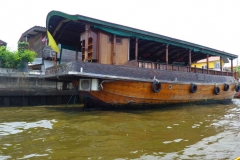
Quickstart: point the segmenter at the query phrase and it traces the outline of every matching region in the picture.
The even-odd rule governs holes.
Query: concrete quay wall
[[[44,105],[48,105],[67,104],[72,94],[76,94],[73,87],[71,83],[61,82],[47,81],[40,76],[42,75],[32,75],[28,73],[22,72],[17,72],[14,70],[0,69],[0,106],[29,106]],[[79,103],[80,101],[78,96],[76,96],[76,102]],[[73,97],[72,100],[70,104],[74,103],[73,102]]]

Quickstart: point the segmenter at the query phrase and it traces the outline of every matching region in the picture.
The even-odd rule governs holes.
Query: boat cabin
[[[233,60],[239,56],[233,54],[192,43],[165,36],[137,29],[121,25],[99,20],[80,15],[70,15],[57,11],[52,11],[47,15],[46,27],[53,37],[57,44],[61,44],[60,55],[62,54],[62,49],[67,49],[75,51],[76,55],[76,59],[84,62],[117,65],[124,65],[147,68],[165,70],[190,72],[210,74],[229,76],[233,76]],[[221,66],[219,71],[209,69],[208,64],[208,59],[212,56],[220,56],[220,62],[222,58],[228,58],[231,62],[231,72],[223,71],[223,66]],[[206,59],[207,64],[206,68],[191,67],[193,63],[202,59]],[[81,59],[78,58],[78,54],[82,54]]]
[[[89,28],[84,32],[80,34],[80,38],[82,57],[82,61],[89,62],[94,62],[102,64],[109,64],[122,65],[127,63],[129,59],[128,60],[129,54],[129,38],[121,37],[116,37],[116,35],[112,35],[98,30],[90,29],[90,25]],[[118,53],[120,54],[115,54]]]

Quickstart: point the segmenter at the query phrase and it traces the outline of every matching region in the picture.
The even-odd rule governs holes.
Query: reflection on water
[[[32,128],[37,129],[39,127],[40,127],[48,129],[52,129],[52,125],[54,125],[50,122],[57,122],[54,120],[39,120],[41,121],[33,122],[28,122],[30,123],[24,122],[10,122],[0,123],[0,136],[3,135],[5,135],[16,134]]]
[[[95,111],[83,111],[77,108],[65,110],[60,107],[30,107],[0,108],[0,159],[116,159],[120,160],[125,159],[233,159],[240,156],[239,147],[240,149],[240,100],[234,100],[234,104],[230,105],[220,105],[172,107],[162,109],[142,110]]]

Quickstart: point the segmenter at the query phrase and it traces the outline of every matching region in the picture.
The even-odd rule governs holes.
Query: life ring
[[[161,89],[161,83],[157,81],[154,81],[152,85],[152,88],[153,92],[158,93]]]
[[[215,86],[214,89],[214,93],[215,95],[219,95],[220,93],[220,88],[217,86]]]
[[[228,84],[224,84],[224,91],[228,91],[229,89],[229,85]]]
[[[190,89],[191,94],[192,93],[196,93],[197,89],[197,85],[193,84],[191,84]]]
[[[240,86],[238,85],[235,86],[235,91],[238,92],[240,92]]]

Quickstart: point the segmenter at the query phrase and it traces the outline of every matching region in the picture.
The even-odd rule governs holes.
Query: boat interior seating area
[[[207,74],[218,75],[229,76],[233,76],[234,74],[233,72],[227,71],[220,71],[201,68],[199,68],[187,66],[184,65],[185,62],[179,62],[171,64],[166,65],[166,63],[160,63],[156,62],[146,61],[139,60],[138,63],[138,67],[143,68],[156,69],[163,70],[176,71],[189,72],[198,73]]]

